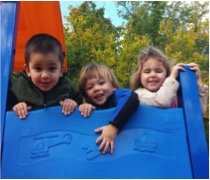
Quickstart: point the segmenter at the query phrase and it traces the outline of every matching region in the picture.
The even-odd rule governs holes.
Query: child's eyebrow
[[[32,67],[37,66],[41,66],[43,64],[38,63],[34,63],[36,64],[32,64]]]
[[[52,63],[48,65],[52,66],[58,66],[58,64],[56,63]]]

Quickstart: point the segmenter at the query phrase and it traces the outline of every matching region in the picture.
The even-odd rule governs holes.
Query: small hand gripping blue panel
[[[98,146],[95,142],[98,135],[93,130],[99,127],[106,125],[109,121],[114,109],[99,111],[94,111],[89,118],[83,118],[77,108],[70,116],[64,116],[61,112],[61,107],[53,107],[35,111],[31,111],[25,120],[21,120],[12,112],[7,112],[3,149],[2,166],[2,177],[5,178],[97,178],[192,178],[192,174],[189,155],[182,109],[178,108],[170,109],[163,109],[146,106],[139,106],[138,110],[134,113],[127,124],[118,134],[115,143],[115,149],[113,154],[108,153],[104,155],[98,150]]]

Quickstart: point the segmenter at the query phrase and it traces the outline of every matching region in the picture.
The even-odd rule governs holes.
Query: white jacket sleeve
[[[199,96],[202,110],[203,116],[205,114],[206,110],[206,106],[209,92],[208,87],[207,85],[203,84],[198,84]]]
[[[135,91],[138,95],[140,103],[141,104],[143,104],[158,107],[170,107],[171,102],[175,99],[176,99],[176,94],[179,87],[179,83],[176,79],[169,77],[168,77],[160,88],[157,92],[151,92],[147,90],[144,88],[140,88]]]

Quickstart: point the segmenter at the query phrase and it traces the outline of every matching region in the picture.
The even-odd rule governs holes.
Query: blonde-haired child
[[[206,109],[206,104],[208,96],[208,86],[204,85],[201,78],[200,70],[197,64],[193,63],[187,64],[179,63],[171,68],[169,59],[158,49],[154,47],[150,46],[141,50],[139,57],[136,69],[134,73],[131,77],[130,84],[130,88],[138,94],[139,98],[141,104],[144,104],[159,107],[177,107],[177,100],[176,96],[179,85],[179,83],[176,79],[180,70],[185,72],[183,66],[190,66],[191,70],[195,71],[196,74],[199,91],[200,100],[203,114],[205,113]]]
[[[106,109],[116,107],[112,117],[111,116],[112,121],[110,121],[108,125],[98,128],[94,131],[97,133],[101,132],[102,134],[97,138],[96,142],[97,144],[101,142],[99,149],[105,154],[110,147],[110,152],[113,153],[114,147],[114,141],[117,133],[125,124],[128,120],[132,113],[135,112],[139,105],[139,102],[137,94],[130,90],[126,89],[119,88],[117,80],[114,74],[109,67],[99,64],[89,64],[83,68],[80,74],[79,81],[79,88],[88,103],[79,106],[79,109],[82,115],[85,117],[89,116],[94,109]]]

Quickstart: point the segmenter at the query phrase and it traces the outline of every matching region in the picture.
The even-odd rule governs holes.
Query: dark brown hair
[[[25,46],[25,62],[28,66],[30,59],[30,57],[32,53],[41,53],[43,54],[52,53],[52,52],[58,55],[59,59],[61,63],[61,65],[63,65],[64,57],[64,55],[62,51],[62,46],[60,42],[54,37],[48,34],[37,34],[33,36],[27,41],[27,42]]]

